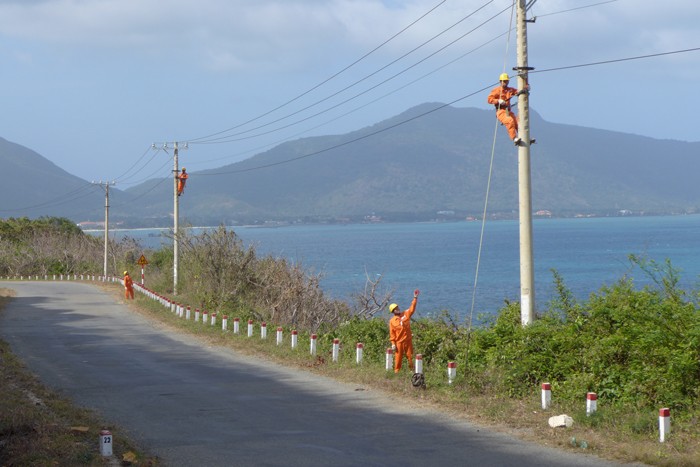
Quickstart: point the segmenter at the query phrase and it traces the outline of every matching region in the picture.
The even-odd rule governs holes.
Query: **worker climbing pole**
[[[529,92],[529,87],[528,85],[520,91],[509,86],[510,78],[507,73],[502,73],[499,77],[500,84],[494,88],[492,90],[487,98],[487,102],[495,106],[497,119],[505,126],[511,139],[517,147],[523,144],[522,140],[518,135],[518,117],[512,112],[510,99],[513,97],[519,96],[523,93]]]
[[[515,0],[516,15],[517,49],[517,66],[513,68],[517,77],[517,89],[509,86],[510,76],[504,72],[499,76],[499,85],[494,88],[487,97],[487,102],[495,106],[498,121],[506,127],[510,137],[518,149],[518,169],[520,236],[520,291],[521,321],[522,325],[529,325],[534,319],[535,301],[533,256],[530,147],[536,141],[530,137],[529,104],[530,86],[527,73],[533,69],[528,66],[527,45],[527,11],[537,0]],[[485,221],[486,217],[497,132],[495,130],[491,159],[491,165],[484,209],[482,228],[469,323],[470,331],[473,315]],[[518,112],[517,116],[512,112],[510,98],[518,97]]]
[[[177,196],[181,196],[184,191],[188,177],[188,175],[185,167],[183,167],[180,174],[176,174],[177,182]]]

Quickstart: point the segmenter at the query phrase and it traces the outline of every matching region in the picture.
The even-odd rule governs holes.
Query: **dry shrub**
[[[326,297],[320,286],[321,275],[307,272],[301,264],[270,256],[259,258],[253,246],[246,247],[236,233],[222,225],[216,229],[194,236],[180,235],[182,250],[183,279],[181,286],[182,292],[204,308],[221,311],[241,311],[258,320],[267,321],[301,330],[316,331],[325,325],[332,326],[349,316],[349,308],[345,303]]]

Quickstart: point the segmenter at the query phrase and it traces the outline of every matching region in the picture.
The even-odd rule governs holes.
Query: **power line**
[[[239,157],[262,149],[271,147],[314,130],[327,124],[333,122],[359,110],[375,103],[441,70],[498,39],[510,31],[509,30],[485,42],[480,45],[439,67],[371,101],[353,109],[341,115],[313,127],[284,138],[235,154],[207,160],[208,161],[214,161]],[[614,2],[619,0],[610,0],[608,1],[591,4],[572,9],[549,13],[541,16],[549,16],[553,15]],[[277,129],[280,130],[310,119],[310,117]],[[336,108],[342,104],[349,102],[351,98],[339,104],[325,110],[329,111]],[[222,142],[228,142],[239,141],[253,137],[221,141]],[[255,136],[267,135],[272,132],[266,132]],[[379,86],[375,86],[364,92],[366,93]],[[404,70],[405,71],[417,65],[417,63]],[[531,0],[529,7],[533,5],[535,1]],[[353,97],[358,97],[365,93],[361,93]],[[313,115],[318,116],[326,111]],[[386,80],[379,84],[385,84]],[[235,135],[229,135],[228,138]]]
[[[605,1],[586,5],[565,10],[534,16],[533,17],[533,21],[537,18],[550,16],[569,12],[583,9],[601,5],[617,2],[619,0],[609,0]]]
[[[88,183],[82,185],[76,189],[57,197],[53,197],[50,201],[45,202],[34,205],[26,206],[18,208],[0,210],[0,212],[11,212],[24,211],[42,208],[55,207],[70,203],[94,194],[94,190],[87,190],[93,188],[92,184]],[[87,191],[86,193],[79,195],[79,193]]]
[[[231,171],[201,174],[202,175],[218,175],[242,173],[271,167],[293,162],[327,152],[368,138],[392,129],[430,114],[489,89],[494,85],[491,84],[468,95],[445,104],[440,105],[435,108],[410,118],[386,127],[352,139],[327,148],[285,160],[250,168]]]
[[[128,181],[128,178],[125,178],[131,171],[135,169],[138,164],[142,161],[149,152],[151,152],[151,146],[149,146],[135,162],[126,171],[116,178],[116,181],[124,182]],[[135,170],[134,175],[141,172],[155,157],[153,154],[150,159],[143,164],[138,170]]]
[[[243,152],[214,159],[209,159],[202,162],[209,162],[238,157],[283,143],[297,137],[326,125],[373,104],[424,79],[441,70],[473,53],[491,43],[499,39],[510,32],[510,30],[496,36],[489,40],[455,58],[435,69],[399,87],[394,89],[371,101],[354,108],[351,110],[315,126],[304,130],[293,135],[253,148],[247,150]]]
[[[368,78],[370,75],[358,81],[338,92],[298,111],[281,118],[257,127],[231,135],[224,136],[216,138],[211,141],[199,141],[200,144],[222,143],[239,141],[267,135],[275,131],[282,130],[303,122],[339,107],[348,102],[377,88],[378,86],[387,82],[421,63],[447,47],[447,45],[422,60],[406,68],[401,72],[394,75],[378,84],[355,96],[304,119],[277,128],[273,130],[243,138],[230,139],[231,137],[244,134],[282,120],[296,114],[330,98]],[[466,53],[408,83],[401,86],[368,103],[364,104],[330,120],[303,131],[276,141],[264,144],[237,154],[212,159],[208,161],[227,159],[234,157],[239,157],[262,149],[267,148],[301,135],[344,117],[378,101],[423,79],[462,59],[466,56],[483,47],[506,34],[507,32],[499,35]],[[619,0],[608,0],[610,1],[596,3],[579,7],[572,9],[549,13],[541,16],[549,16],[553,15],[614,2]],[[405,28],[402,32],[441,5],[441,2],[428,12]],[[413,50],[414,51],[426,44],[442,33],[440,33]],[[449,27],[444,32],[458,24],[468,17],[468,16]],[[214,134],[217,135],[244,125],[245,123],[225,131]],[[360,61],[358,60],[341,71],[344,71]],[[409,54],[406,54],[391,63],[394,63]],[[387,67],[388,65],[374,72],[372,75]],[[288,103],[292,102],[302,96],[297,96],[297,98],[290,100]],[[398,33],[391,37],[391,40],[400,34]],[[458,41],[452,41],[448,46],[453,44]],[[381,45],[372,50],[374,51],[381,47]],[[320,84],[311,89],[310,91],[320,86]],[[535,2],[531,0],[530,7]],[[463,38],[466,35],[462,35],[458,40]],[[385,41],[382,45],[386,44],[389,41]],[[369,55],[368,52],[363,58]],[[250,121],[263,117],[261,116]],[[332,76],[337,76],[340,72]],[[279,107],[283,107],[286,103]]]
[[[476,91],[430,110],[391,125],[352,139],[323,149],[281,161],[248,168],[229,171],[206,173],[199,174],[205,176],[235,174],[249,172],[286,164],[314,156],[363,140],[405,124],[467,99],[489,89],[496,83],[492,83]],[[534,71],[529,71],[530,74],[535,73],[540,73],[564,70],[590,66],[602,65],[627,61],[645,59],[676,54],[700,51],[700,47],[694,48],[625,58],[558,67]]]
[[[252,128],[236,133],[223,136],[209,140],[200,140],[194,142],[200,144],[225,143],[238,141],[244,139],[266,135],[272,132],[284,129],[312,118],[344,104],[357,97],[375,89],[378,85],[372,86],[367,90],[356,95],[351,98],[320,112],[303,119],[267,132],[257,134],[250,137],[235,139],[229,139],[232,137],[243,135],[279,122],[316,106],[350,89],[383,71],[431,42],[471,17],[493,2],[495,0],[489,0],[484,4],[439,33],[378,69],[347,86],[315,102],[292,113]],[[383,84],[419,64],[472,33],[477,27],[468,33],[453,41],[429,55],[423,59],[386,80],[382,81],[379,85]],[[497,16],[496,15],[480,25],[479,28]],[[227,133],[228,131],[219,133]]]
[[[695,48],[685,49],[681,50],[651,54],[637,56],[624,58],[593,62],[588,63],[556,67],[532,71],[528,72],[531,74],[558,71],[570,69],[594,66],[637,60],[658,57],[690,52],[700,51],[700,47]]]
[[[448,0],[442,0],[428,11],[415,20],[398,32],[353,62],[342,69],[311,88],[282,104],[262,114],[247,121],[222,131],[210,135],[197,138],[187,139],[191,142],[195,142],[228,132],[258,120],[294,102],[312,92],[351,68],[384,46],[426,17],[446,2]]]
[[[290,123],[264,132],[238,138],[232,138],[269,125],[280,121],[310,108],[330,98],[335,96],[361,82],[379,71],[384,69],[426,44],[439,35],[439,34],[428,41],[370,75],[341,90],[336,93],[287,116],[281,118],[267,124],[242,132],[226,136],[227,139],[221,139],[217,141],[207,141],[201,142],[201,144],[220,143],[227,143],[250,139],[270,134],[290,127],[309,120],[341,106],[369,92],[394,79],[412,69],[463,39],[475,31],[496,18],[512,7],[508,6],[467,32],[418,61],[376,84],[342,101],[316,113],[299,120]],[[484,4],[480,9],[491,3]],[[469,15],[476,14],[478,10]],[[465,16],[460,22],[467,18]]]

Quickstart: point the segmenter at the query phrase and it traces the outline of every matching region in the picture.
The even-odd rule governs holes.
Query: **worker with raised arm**
[[[520,146],[522,141],[518,134],[518,117],[512,112],[511,107],[510,99],[523,93],[529,92],[529,86],[528,84],[522,92],[516,89],[508,86],[509,82],[509,77],[507,73],[502,73],[499,77],[500,84],[492,90],[487,98],[487,102],[495,106],[497,119],[506,127],[510,137],[516,146]],[[531,144],[535,141],[531,139]]]
[[[183,167],[180,174],[176,175],[176,177],[178,180],[177,191],[177,195],[179,196],[183,193],[188,177],[188,175],[185,167]]]
[[[124,277],[123,281],[125,289],[125,298],[128,299],[134,299],[134,296],[133,281],[128,272],[129,271],[124,271]]]
[[[409,308],[402,312],[398,304],[392,303],[389,307],[389,312],[393,314],[389,322],[389,328],[391,347],[395,355],[394,373],[398,373],[402,366],[402,361],[405,355],[412,371],[414,367],[413,358],[413,350],[411,324],[411,318],[414,313],[416,308],[419,290],[414,290],[414,297]]]

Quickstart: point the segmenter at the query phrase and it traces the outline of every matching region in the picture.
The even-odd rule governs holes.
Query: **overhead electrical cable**
[[[316,85],[306,91],[270,110],[262,114],[247,121],[227,129],[202,137],[188,139],[189,142],[195,142],[213,137],[236,129],[258,120],[276,111],[285,107],[319,88],[362,61],[416,24],[444,4],[448,0],[442,0],[437,4],[425,13],[398,32],[353,62]]]
[[[2,209],[0,212],[14,212],[23,211],[42,208],[53,207],[67,204],[94,194],[93,189],[94,185],[87,183],[78,188],[65,194],[53,198],[49,201],[33,205],[10,209]]]
[[[362,109],[391,95],[441,70],[494,41],[506,34],[510,34],[510,30],[499,35],[468,52],[429,72],[371,101],[313,127],[294,134],[273,142],[258,146],[236,154],[219,157],[199,162],[208,162],[236,158],[276,145],[307,133]],[[284,104],[278,107],[278,109],[300,98],[319,87],[353,66],[392,40],[446,2],[444,1],[437,4],[430,10],[399,32],[362,57],[327,79],[309,90]],[[592,4],[579,7],[572,9],[549,13],[539,16],[548,16],[614,2],[619,0],[609,0],[609,1]],[[264,114],[251,121],[253,121],[268,114]],[[246,122],[238,126],[244,126]],[[270,113],[277,109],[273,109]]]
[[[217,172],[201,174],[199,175],[217,175],[232,174],[248,172],[267,168],[293,162],[327,152],[368,138],[392,129],[430,114],[480,93],[490,88],[493,85],[489,85],[470,94],[445,104],[442,104],[435,108],[415,116],[389,126],[349,140],[323,149],[285,160],[244,169],[240,169],[229,171]]]
[[[354,108],[329,120],[327,120],[315,126],[296,133],[278,140],[235,154],[207,160],[202,162],[209,162],[240,157],[246,154],[254,152],[277,145],[295,138],[345,117],[351,114],[376,103],[430,76],[473,53],[509,33],[509,30],[487,41],[454,59],[423,75],[368,102]]]
[[[150,188],[144,192],[134,197],[131,201],[136,201],[144,197],[148,194],[155,190],[158,187],[169,180],[169,178],[162,178]]]
[[[132,182],[129,184],[134,185],[139,184],[149,180],[153,179],[153,177],[162,172],[165,167],[172,164],[172,157],[168,158],[158,168],[152,171],[150,175],[145,176],[138,180]],[[153,157],[149,163],[154,159],[157,154],[157,151]]]
[[[130,174],[145,157],[149,153],[151,152],[151,146],[149,146],[136,161],[136,162],[123,173],[114,180],[123,183],[125,183],[130,179],[126,178],[129,173]],[[138,173],[142,172],[147,165],[152,161],[155,156],[151,156],[151,158],[144,163],[139,169],[135,170],[134,176]]]
[[[582,64],[571,65],[565,66],[548,68],[531,71],[528,73],[533,74],[557,71],[579,68],[586,67],[603,65],[624,62],[658,57],[684,53],[700,51],[700,47],[667,52],[663,52],[643,55],[624,58],[593,62]]]
[[[267,135],[290,127],[304,122],[344,105],[353,100],[381,86],[403,74],[448,48],[499,16],[511,7],[502,10],[467,32],[418,61],[382,81],[340,102],[304,118],[264,132],[237,138],[233,138],[234,135],[229,135],[228,139],[216,141],[217,144],[241,141]],[[236,135],[242,135],[248,132],[244,132]],[[201,144],[208,144],[211,142],[204,142]]]
[[[214,143],[218,144],[239,141],[239,139],[230,139],[230,138],[246,134],[256,130],[261,129],[284,120],[316,106],[350,89],[383,71],[400,61],[449,31],[477,13],[495,0],[490,0],[480,7],[442,31],[385,65],[347,86],[323,98],[296,111],[266,123],[236,133],[223,135],[216,138],[196,141],[188,140],[191,144],[210,144]],[[477,27],[441,48],[411,66],[383,81],[379,85],[383,84],[419,64],[472,33]],[[283,129],[319,115],[346,103],[351,100],[379,86],[376,85],[369,88],[369,89],[323,111],[288,125],[278,128]],[[265,132],[252,136],[255,137],[265,135],[271,132]],[[487,21],[478,26],[481,27],[489,21]]]
[[[228,159],[241,156],[262,149],[267,148],[299,136],[327,124],[335,121],[370,105],[391,95],[433,74],[462,59],[468,55],[511,32],[512,28],[499,35],[466,53],[465,53],[432,71],[399,87],[368,103],[366,103],[330,120],[298,133],[270,143],[247,150],[241,153],[208,160],[209,161]],[[609,1],[587,5],[573,9],[549,13],[542,16],[548,16],[600,5],[614,2],[619,0],[611,0]]]
[[[303,159],[327,152],[371,137],[428,115],[474,96],[487,90],[492,88],[496,83],[492,83],[487,86],[445,104],[442,104],[430,110],[380,129],[335,145],[319,150],[284,160],[249,168],[218,172],[204,173],[199,175],[207,176],[233,174],[255,171],[294,162]],[[588,63],[589,64],[572,65],[528,72],[531,73],[539,73],[563,70],[577,68],[585,66],[593,66],[627,61],[689,52],[700,51],[700,47],[694,48],[619,59]]]
[[[549,16],[560,14],[592,7],[612,3],[619,1],[617,0],[609,0],[605,1],[573,8],[565,10],[549,13],[533,16],[533,19]]]

